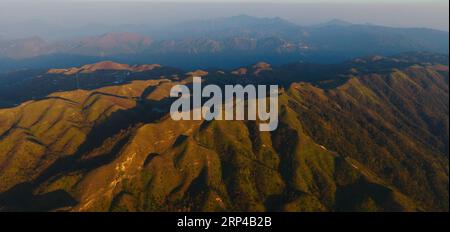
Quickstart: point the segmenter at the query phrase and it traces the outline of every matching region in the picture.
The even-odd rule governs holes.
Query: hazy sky
[[[233,2],[221,0],[177,0],[170,3],[159,0],[116,0],[112,2],[107,0],[60,0],[52,2],[48,0],[0,0],[0,36],[32,34],[43,23],[56,27],[78,27],[88,24],[107,24],[111,25],[140,24],[157,25],[162,26],[188,20],[224,17],[244,14],[261,17],[281,17],[301,25],[308,25],[322,23],[332,19],[339,19],[355,23],[368,23],[399,27],[428,27],[448,31],[449,23],[449,0],[443,0],[308,0],[242,0]]]

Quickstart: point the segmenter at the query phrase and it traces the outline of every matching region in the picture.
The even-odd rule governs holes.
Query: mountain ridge
[[[281,83],[279,101],[279,128],[271,133],[257,131],[259,121],[173,121],[167,114],[170,105],[169,90],[175,84],[191,84],[190,73],[169,69],[163,75],[160,68],[145,73],[145,80],[131,79],[119,84],[51,93],[45,98],[32,100],[12,108],[0,109],[0,206],[1,210],[41,211],[303,211],[448,211],[448,64],[438,64],[442,59],[438,55],[402,54],[393,58],[376,56],[333,66],[298,63],[277,67],[262,63],[249,66],[248,70],[265,69],[257,73],[251,72],[238,77],[227,71],[203,70],[205,84],[258,84]],[[96,76],[114,77],[118,72],[95,72]],[[322,76],[309,77],[309,70],[323,70]]]

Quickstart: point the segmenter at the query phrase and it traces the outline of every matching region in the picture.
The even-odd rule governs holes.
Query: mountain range
[[[328,23],[307,27],[297,25],[280,18],[258,18],[242,15],[233,17],[182,23],[162,29],[147,29],[143,26],[131,26],[121,29],[130,32],[111,32],[100,35],[69,39],[61,41],[47,41],[38,37],[18,39],[0,39],[0,71],[10,71],[25,68],[61,68],[81,65],[87,62],[98,62],[104,60],[115,60],[126,63],[156,63],[188,69],[211,67],[230,68],[263,60],[275,64],[283,64],[298,61],[321,63],[336,63],[360,56],[373,55],[391,55],[405,52],[424,51],[448,54],[448,32],[422,28],[393,28],[366,24],[362,25],[353,24],[338,20],[333,20]]]
[[[188,71],[163,65],[132,65],[108,61],[72,67],[11,72],[0,76],[0,211],[276,211],[448,211],[449,161],[449,82],[448,55],[426,52],[414,52],[388,56],[364,56],[333,64],[298,62],[280,65],[264,62],[240,66],[231,69],[215,68]],[[190,84],[194,75],[201,75],[205,82],[222,86],[228,84],[278,84],[280,89],[279,102],[279,128],[272,132],[259,132],[258,121],[174,121],[167,115],[170,105],[169,90],[176,84]]]

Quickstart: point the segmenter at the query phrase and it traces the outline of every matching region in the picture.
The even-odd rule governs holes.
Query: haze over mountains
[[[333,1],[315,0],[289,0],[275,1],[251,0],[233,1],[217,0],[207,1],[181,0],[176,3],[150,0],[137,1],[119,0],[113,1],[103,0],[99,1],[73,0],[21,0],[17,1],[4,0],[0,2],[0,30],[6,38],[18,38],[34,36],[39,36],[50,40],[70,38],[76,36],[90,36],[109,32],[130,31],[125,29],[133,27],[131,32],[142,34],[142,30],[164,28],[179,23],[189,21],[228,17],[236,15],[251,15],[257,17],[267,17],[272,18],[280,16],[296,24],[306,26],[315,25],[329,21],[335,18],[358,24],[368,23],[393,27],[409,28],[414,27],[429,28],[448,31],[449,3],[445,0],[381,0],[375,1],[361,0],[337,0]]]
[[[111,32],[96,36],[77,38],[62,41],[50,42],[38,37],[8,40],[0,38],[0,71],[7,71],[24,68],[52,68],[77,66],[85,63],[106,60],[114,60],[126,63],[155,63],[183,68],[202,68],[209,67],[232,68],[244,64],[250,64],[263,60],[276,64],[280,64],[297,61],[328,63],[339,62],[356,57],[376,54],[383,55],[390,55],[402,52],[425,51],[448,54],[448,32],[419,28],[393,28],[371,25],[357,25],[338,20],[310,27],[299,26],[281,18],[258,18],[243,15],[232,17],[182,23],[175,26],[157,30],[148,30],[142,26],[129,26],[130,31],[138,27],[141,33],[127,32]]]

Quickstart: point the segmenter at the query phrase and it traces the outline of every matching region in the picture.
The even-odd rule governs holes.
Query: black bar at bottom
[[[448,212],[446,213],[0,213],[0,225],[11,224],[12,228],[19,229],[23,226],[38,229],[54,229],[60,231],[77,229],[82,231],[97,227],[103,231],[108,228],[127,231],[256,231],[309,231],[323,228],[336,229],[342,229],[348,231],[379,231],[397,229],[414,229],[423,228],[427,230],[448,227]]]

